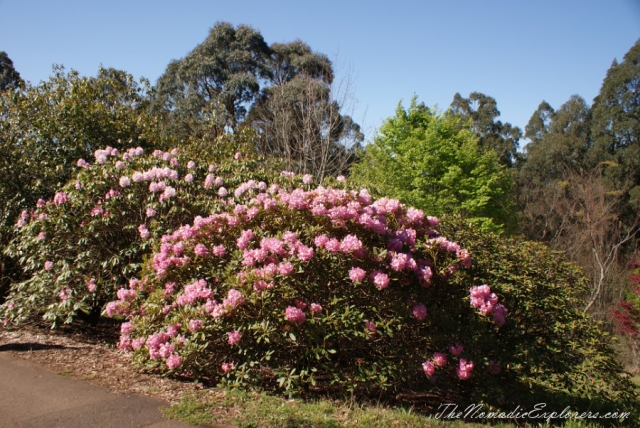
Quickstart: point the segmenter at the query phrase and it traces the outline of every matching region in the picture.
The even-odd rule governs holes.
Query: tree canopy
[[[388,118],[381,127],[373,142],[365,147],[362,158],[352,168],[352,176],[354,180],[368,187],[377,194],[396,198],[409,205],[419,208],[432,215],[453,214],[463,213],[483,228],[489,230],[502,230],[509,227],[513,212],[513,204],[511,194],[513,183],[510,173],[500,164],[497,154],[492,150],[482,150],[478,143],[478,138],[473,130],[461,124],[462,119],[456,114],[440,114],[418,103],[415,96],[406,110],[399,103],[395,116]]]
[[[0,92],[4,91],[7,89],[14,89],[18,88],[23,81],[19,73],[15,69],[12,60],[8,56],[6,52],[0,50]]]
[[[501,115],[497,107],[497,103],[494,98],[478,92],[472,92],[468,98],[464,98],[458,93],[455,94],[453,101],[450,107],[451,112],[471,122],[472,129],[479,137],[479,144],[482,148],[489,149],[493,149],[498,155],[501,163],[508,167],[514,167],[519,160],[518,145],[520,139],[522,135],[520,128],[512,126],[510,123],[503,123],[496,119]]]

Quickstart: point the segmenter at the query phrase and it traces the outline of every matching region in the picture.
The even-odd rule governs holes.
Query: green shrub
[[[227,186],[234,186],[248,178],[267,181],[269,174],[263,158],[233,160],[232,155],[242,138],[223,137],[208,147],[196,144],[167,152],[157,151],[142,156],[142,148],[133,149],[121,154],[112,148],[95,151],[96,157],[103,159],[90,166],[85,160],[77,160],[75,178],[57,192],[51,201],[40,200],[31,211],[24,210],[15,227],[16,236],[5,254],[19,261],[27,279],[12,284],[7,302],[0,309],[0,318],[6,318],[5,322],[20,323],[30,316],[41,314],[55,326],[71,322],[77,315],[96,322],[104,304],[116,298],[116,291],[138,272],[144,257],[161,236],[192,220],[197,215],[208,215],[221,203],[213,179],[219,176]],[[150,187],[164,186],[168,190],[151,192]],[[204,187],[208,175],[211,186]]]

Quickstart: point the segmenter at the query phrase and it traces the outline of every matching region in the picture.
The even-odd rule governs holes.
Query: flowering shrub
[[[286,390],[362,391],[399,390],[409,384],[423,389],[438,385],[466,388],[498,373],[488,361],[500,361],[500,325],[508,323],[508,311],[486,285],[492,310],[478,310],[470,304],[473,282],[456,281],[456,272],[472,265],[469,252],[437,233],[438,219],[389,199],[373,200],[366,190],[314,186],[309,179],[284,172],[271,186],[251,180],[229,188],[218,211],[162,236],[138,277],[117,292],[118,299],[106,305],[106,315],[126,317],[118,348],[130,353],[146,369],[211,378],[235,385],[247,384]],[[486,345],[482,352],[469,344],[477,342],[478,334]]]
[[[208,215],[224,202],[218,195],[223,184],[234,187],[245,179],[268,180],[269,175],[261,160],[248,156],[233,161],[234,150],[228,155],[229,148],[202,152],[197,146],[164,152],[159,149],[147,154],[139,147],[121,152],[111,147],[96,150],[92,159],[77,159],[75,177],[54,195],[51,201],[39,200],[34,209],[23,211],[15,225],[16,238],[7,250],[8,255],[20,260],[27,279],[13,284],[6,302],[0,308],[0,318],[6,323],[23,321],[30,315],[41,314],[55,326],[70,322],[78,315],[97,321],[104,304],[115,299],[117,290],[138,272],[143,260],[162,234],[173,231],[182,224],[191,222],[196,215]],[[212,176],[218,185],[210,186],[205,183]],[[226,141],[218,141],[221,148]]]
[[[465,350],[470,346],[491,357],[484,370],[497,375],[488,377],[483,395],[478,400],[493,401],[494,405],[509,409],[530,406],[543,402],[548,404],[545,412],[553,408],[561,412],[567,405],[573,409],[597,410],[627,409],[638,414],[637,390],[616,359],[610,336],[601,330],[596,322],[583,312],[584,304],[583,296],[588,295],[588,284],[580,269],[568,261],[562,253],[552,251],[543,244],[507,238],[478,230],[460,218],[450,218],[443,221],[442,232],[465,247],[473,257],[472,267],[458,272],[458,280],[471,279],[483,285],[470,288],[470,303],[477,311],[500,326],[500,354],[491,354],[488,348],[493,345],[485,342],[479,334],[472,343],[463,343]],[[480,367],[472,358],[471,381]],[[461,373],[470,366],[467,358],[466,366],[457,366]],[[506,319],[502,320],[502,304],[507,310]],[[450,349],[452,355],[458,350]]]

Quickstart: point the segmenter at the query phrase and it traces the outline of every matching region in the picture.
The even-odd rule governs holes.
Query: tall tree
[[[630,179],[633,185],[630,191],[630,201],[633,206],[640,209],[640,38],[635,44],[625,55],[621,63],[614,61],[607,73],[598,96],[594,100],[592,111],[593,118],[591,131],[594,141],[593,148],[589,154],[592,161],[602,158],[610,160],[622,166],[617,176],[610,178],[620,182]]]
[[[472,130],[463,126],[461,118],[448,114],[441,115],[416,102],[415,97],[406,111],[399,103],[395,116],[388,118],[381,127],[373,143],[366,146],[361,160],[352,167],[352,179],[367,187],[377,195],[397,198],[404,203],[424,210],[426,214],[435,215],[464,213],[475,223],[487,230],[499,231],[510,227],[513,216],[512,188],[513,184],[511,175],[500,162],[494,150],[482,150],[478,144],[478,138]]]
[[[269,54],[269,48],[261,34],[250,26],[241,25],[236,28],[231,24],[219,21],[210,31],[208,37],[184,58],[172,61],[157,82],[153,96],[152,113],[164,116],[171,124],[174,131],[182,135],[193,133],[193,123],[213,121],[213,126],[235,128],[245,117],[248,110],[260,93],[260,79],[270,76],[265,64]]]
[[[271,85],[264,88],[261,96],[248,118],[260,137],[258,141],[260,151],[265,154],[278,156],[284,159],[288,168],[296,172],[313,174],[320,181],[327,175],[345,174],[364,138],[359,126],[349,116],[342,114],[342,106],[336,99],[333,82],[334,77],[331,63],[325,55],[312,52],[309,46],[299,40],[288,44],[271,44],[271,53],[268,63]]]
[[[308,45],[299,40],[289,43],[275,43],[268,47],[258,30],[242,25],[235,28],[229,23],[219,22],[211,30],[207,39],[181,60],[171,62],[157,84],[153,96],[152,113],[163,117],[168,125],[167,131],[181,139],[195,136],[200,138],[208,134],[219,135],[226,127],[236,131],[242,126],[251,127],[257,131],[256,148],[264,154],[284,157],[287,167],[296,172],[314,174],[319,180],[328,174],[344,173],[363,139],[359,126],[348,116],[342,114],[342,104],[338,102],[332,89],[334,74],[331,62],[324,54],[313,52]]]
[[[19,73],[15,69],[12,60],[8,56],[6,52],[0,50],[0,92],[4,91],[8,89],[15,89],[19,87],[23,82],[21,78]]]
[[[578,95],[574,95],[556,111],[547,103],[543,101],[531,118],[526,128],[526,136],[532,141],[525,147],[526,159],[521,168],[520,175],[527,180],[533,181],[545,186],[554,180],[560,179],[568,168],[575,172],[581,169],[591,167],[586,161],[586,154],[591,145],[590,134],[590,108],[583,98]]]
[[[454,114],[458,115],[467,120],[471,121],[473,130],[479,137],[479,143],[481,147],[493,149],[498,153],[501,163],[508,167],[514,167],[518,160],[518,146],[519,140],[522,136],[522,131],[517,127],[512,126],[510,123],[503,123],[497,119],[500,115],[495,99],[479,92],[472,92],[468,98],[464,98],[458,93],[455,94],[453,101],[450,107],[450,111]]]

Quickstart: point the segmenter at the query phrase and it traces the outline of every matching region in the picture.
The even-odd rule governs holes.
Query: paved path
[[[130,428],[137,427],[160,428],[186,428],[191,426],[175,420],[166,420],[158,409],[169,405],[165,402],[144,396],[115,394],[105,388],[55,374],[34,363],[22,360],[0,353],[0,428],[18,427],[31,428],[87,428],[91,427],[108,428]]]

